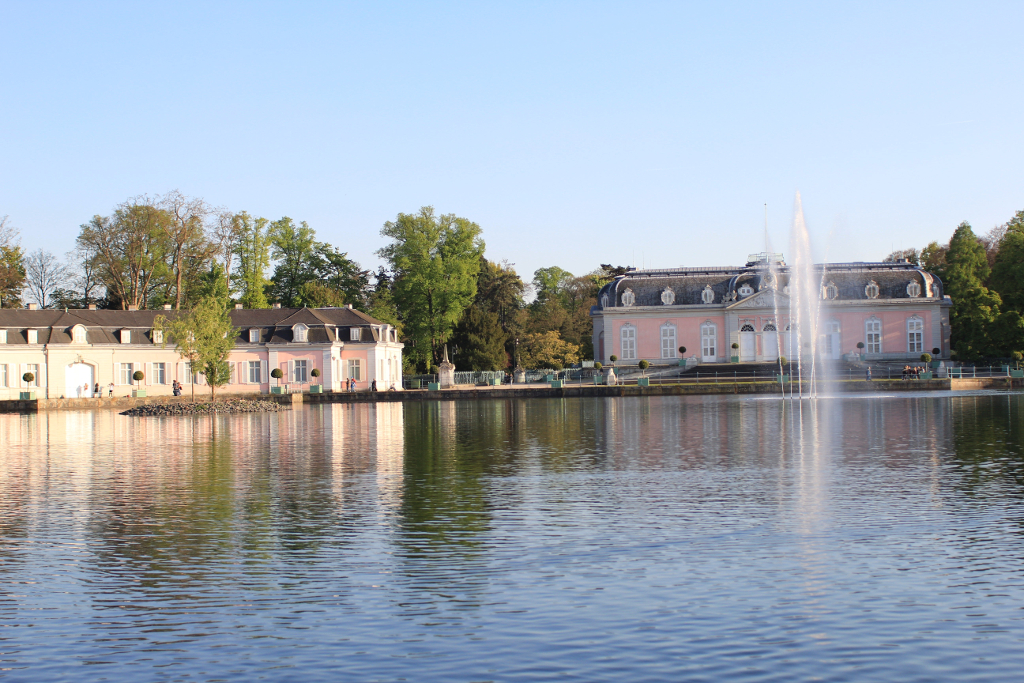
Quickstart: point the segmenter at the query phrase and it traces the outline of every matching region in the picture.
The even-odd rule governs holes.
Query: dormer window
[[[909,297],[915,298],[921,296],[921,287],[919,283],[915,281],[911,281],[907,286],[907,293]]]
[[[307,343],[307,332],[308,328],[303,324],[299,323],[293,327],[293,341],[299,343]]]
[[[260,330],[256,328],[251,328],[249,331],[249,336],[248,338],[250,343],[259,343],[260,339]]]
[[[666,287],[661,294],[661,300],[664,305],[673,305],[675,300],[675,295],[674,291],[670,288]]]
[[[32,344],[38,344],[38,330],[33,329],[29,329],[27,332],[27,343]]]
[[[83,344],[87,343],[87,332],[85,327],[81,325],[77,325],[73,327],[72,334],[73,343],[78,344]]]
[[[154,330],[152,333],[152,339],[154,344],[163,344],[163,330]]]
[[[753,288],[750,285],[745,283],[739,288],[738,292],[740,296],[746,297],[752,295],[754,292]]]
[[[709,304],[713,303],[714,299],[714,292],[710,285],[706,285],[705,289],[701,293],[701,299],[704,304]]]
[[[360,341],[361,337],[361,329],[354,327],[350,329],[350,341]]]
[[[834,282],[830,282],[823,288],[822,292],[823,298],[830,300],[835,300],[838,296],[838,289]]]
[[[130,330],[120,330],[120,342],[123,344],[127,344],[131,342],[131,334]]]
[[[876,299],[879,295],[879,288],[876,282],[872,280],[866,285],[865,290],[865,295],[870,299]]]
[[[7,342],[7,330],[0,330],[0,344],[6,344]]]
[[[623,292],[621,296],[621,302],[623,306],[630,306],[634,305],[635,301],[635,294],[630,288],[626,288]]]

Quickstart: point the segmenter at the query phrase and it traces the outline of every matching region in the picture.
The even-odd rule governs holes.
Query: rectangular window
[[[129,363],[119,363],[118,383],[122,385],[131,385],[133,382],[132,376],[134,371],[133,368],[133,364]]]
[[[5,388],[9,386],[8,373],[8,366],[5,364],[0,364],[0,387],[5,387]]]
[[[866,353],[874,354],[878,354],[882,352],[881,335],[881,322],[878,320],[868,320],[866,323]]]
[[[623,360],[631,360],[636,358],[636,328],[627,325],[622,328],[621,333],[621,348]]]
[[[130,343],[131,339],[131,334],[130,330],[120,330],[120,339],[121,343],[125,344]]]
[[[165,363],[152,363],[152,372],[151,383],[158,384],[166,384],[166,370]]]
[[[154,330],[152,334],[153,344],[163,344],[163,330]]]
[[[295,360],[293,363],[293,374],[292,381],[296,383],[307,383],[307,360]]]
[[[34,344],[38,343],[38,331],[34,329],[29,329],[31,330],[27,330],[27,343]]]
[[[28,386],[33,387],[39,387],[41,379],[40,375],[39,364],[25,364],[26,372],[32,373],[34,377],[32,381],[28,383]]]
[[[7,330],[0,330],[0,344],[6,344],[7,342]]]
[[[260,339],[260,331],[257,329],[249,329],[249,343],[259,343]]]
[[[923,321],[919,319],[910,319],[908,322],[908,351],[912,353],[923,353]]]
[[[668,325],[661,328],[661,358],[666,359],[675,358],[677,346],[676,343],[676,327]]]
[[[350,341],[360,341],[361,337],[361,328],[350,328]]]
[[[262,383],[261,374],[261,361],[248,361],[248,383],[258,384]]]
[[[361,380],[361,359],[350,359],[348,362],[348,367],[347,378],[358,380]]]

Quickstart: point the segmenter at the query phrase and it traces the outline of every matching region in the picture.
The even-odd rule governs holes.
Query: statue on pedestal
[[[455,378],[454,380],[455,366],[449,361],[448,354],[447,345],[445,345],[443,359],[439,366],[439,384],[442,389],[455,386]]]
[[[526,384],[526,373],[525,369],[518,365],[513,372],[513,379],[514,383],[519,384]]]

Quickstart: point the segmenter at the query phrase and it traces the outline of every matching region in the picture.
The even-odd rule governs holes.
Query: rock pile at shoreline
[[[280,404],[272,401],[257,399],[232,399],[227,401],[207,402],[193,402],[140,405],[120,413],[121,415],[143,417],[158,416],[202,415],[228,413],[278,412],[281,408]]]

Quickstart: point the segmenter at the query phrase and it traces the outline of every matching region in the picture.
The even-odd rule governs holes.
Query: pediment
[[[746,298],[727,307],[729,309],[788,309],[790,305],[790,296],[773,289],[766,289]]]

